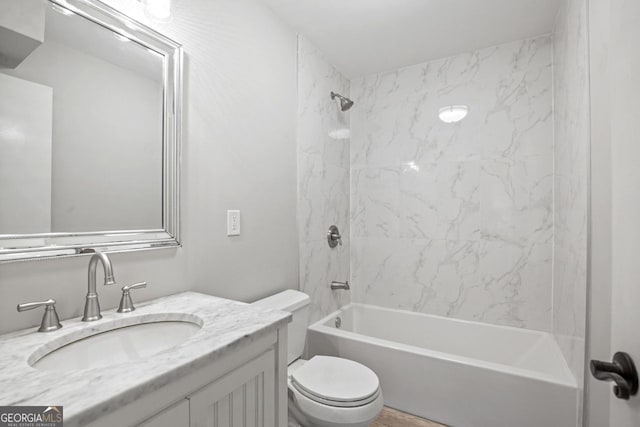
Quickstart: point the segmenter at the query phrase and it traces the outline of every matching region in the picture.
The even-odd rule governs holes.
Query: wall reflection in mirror
[[[14,67],[2,66],[0,70],[0,200],[0,235],[91,232],[119,230],[158,230],[163,228],[163,209],[164,55],[131,39],[125,31],[115,31],[58,4],[48,3],[45,12],[44,41]]]

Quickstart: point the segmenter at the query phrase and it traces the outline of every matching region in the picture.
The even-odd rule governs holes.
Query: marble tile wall
[[[550,36],[542,36],[417,65],[391,72],[366,76],[351,81],[351,95],[356,103],[351,114],[351,270],[354,299],[360,302],[472,320],[550,331],[552,326],[553,162],[552,67],[552,40]],[[470,109],[468,117],[458,124],[445,124],[438,120],[438,108],[452,104],[467,104]]]
[[[300,290],[311,296],[311,321],[318,320],[349,301],[349,293],[344,291],[332,291],[329,286],[332,280],[344,281],[349,279],[349,250],[350,246],[349,231],[349,139],[336,139],[336,131],[349,131],[349,113],[341,112],[336,102],[330,99],[331,90],[349,97],[350,81],[339,73],[307,39],[298,37],[298,126],[297,133],[298,167],[298,216],[300,243]],[[343,237],[343,245],[332,249],[328,247],[326,235],[329,226],[334,224],[338,226]]]
[[[555,160],[554,223],[555,227],[554,252],[553,332],[578,383],[582,385],[585,348],[587,245],[588,174],[588,148],[590,131],[587,22],[587,6],[585,0],[563,0],[556,21],[554,40],[554,84]]]

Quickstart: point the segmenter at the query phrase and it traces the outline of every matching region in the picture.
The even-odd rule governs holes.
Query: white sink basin
[[[199,330],[201,325],[186,321],[160,321],[158,322],[142,323],[110,330],[78,339],[52,351],[32,363],[33,367],[40,370],[65,371],[102,367],[150,357],[157,353],[175,346],[185,341]]]

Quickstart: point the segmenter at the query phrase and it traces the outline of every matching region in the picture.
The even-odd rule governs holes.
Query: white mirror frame
[[[69,233],[13,234],[0,234],[0,262],[8,262],[20,260],[75,256],[99,251],[108,252],[119,252],[176,247],[180,246],[180,192],[181,130],[182,74],[183,53],[181,45],[97,0],[48,0],[110,30],[125,36],[145,47],[164,56],[163,161],[163,182],[162,229],[104,231]]]

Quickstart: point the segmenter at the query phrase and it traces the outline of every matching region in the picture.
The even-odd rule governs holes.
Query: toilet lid
[[[325,356],[315,356],[294,372],[291,377],[293,385],[309,397],[318,397],[321,401],[344,402],[359,402],[371,399],[379,390],[379,380],[375,373],[367,367],[354,361],[340,358]]]

